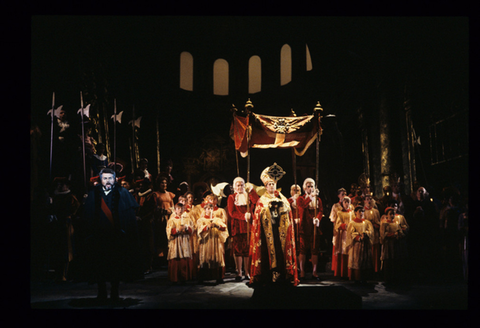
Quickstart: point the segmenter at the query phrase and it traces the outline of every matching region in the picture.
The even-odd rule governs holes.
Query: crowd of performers
[[[285,173],[277,164],[265,168],[260,175],[261,187],[247,182],[240,176],[226,184],[220,196],[205,183],[203,188],[196,189],[183,182],[173,191],[172,163],[155,178],[148,170],[148,160],[142,159],[137,170],[129,179],[117,173],[122,171],[107,160],[104,145],[86,142],[87,165],[90,175],[88,193],[80,195],[69,190],[72,181],[65,177],[55,178],[53,190],[44,197],[34,197],[32,225],[32,272],[47,262],[48,269],[55,271],[55,281],[84,280],[98,284],[100,298],[106,298],[106,281],[111,283],[111,298],[117,298],[119,282],[140,279],[157,268],[167,266],[169,280],[174,283],[215,281],[222,284],[227,266],[234,267],[236,281],[245,281],[253,287],[275,284],[296,286],[304,279],[320,279],[319,273],[327,270],[324,264],[330,262],[334,277],[362,283],[373,278],[394,284],[410,277],[429,277],[439,272],[468,277],[468,202],[461,203],[460,193],[454,188],[445,188],[443,201],[439,202],[430,197],[423,186],[415,185],[412,195],[406,195],[400,183],[385,187],[383,198],[373,197],[368,185],[337,190],[338,202],[324,206],[315,182],[312,178],[306,178],[302,186],[292,185],[287,199],[276,185]],[[54,158],[59,168],[79,168],[69,162],[79,162],[60,145],[67,139],[68,125],[61,116],[56,134],[56,154],[65,158]],[[45,208],[49,218],[46,230],[37,219]],[[54,176],[67,176],[68,170],[57,170]],[[41,249],[47,243],[48,255],[42,256]]]
[[[175,192],[168,191],[172,174],[161,174],[154,179],[144,165],[134,181],[128,181],[109,168],[100,169],[98,177],[92,178],[88,193],[82,199],[71,193],[66,178],[55,179],[56,188],[51,202],[53,215],[50,264],[55,272],[57,282],[73,278],[99,284],[98,298],[106,298],[106,281],[112,285],[111,298],[118,298],[119,282],[141,279],[155,269],[155,263],[163,260],[168,269],[168,279],[173,283],[184,283],[188,281],[224,283],[226,264],[232,263],[236,272],[235,281],[245,281],[251,287],[279,284],[296,286],[304,279],[320,280],[319,255],[331,261],[331,269],[335,277],[360,283],[373,279],[382,280],[386,283],[399,283],[413,275],[427,277],[435,270],[456,273],[463,271],[464,279],[468,277],[467,255],[468,247],[468,212],[459,207],[457,193],[451,192],[445,205],[440,211],[421,185],[413,195],[403,195],[386,187],[384,197],[376,200],[369,191],[365,194],[353,190],[349,196],[343,187],[338,190],[338,202],[326,213],[315,182],[312,178],[305,179],[302,186],[292,185],[288,199],[280,192],[277,184],[285,172],[276,164],[264,169],[260,177],[263,187],[248,183],[241,177],[235,178],[232,184],[226,184],[220,205],[219,197],[208,188],[198,198],[184,182]],[[325,254],[325,236],[331,236],[331,249]],[[73,261],[78,254],[82,261]],[[325,226],[331,227],[332,231],[325,231]],[[72,262],[77,267],[68,269]]]

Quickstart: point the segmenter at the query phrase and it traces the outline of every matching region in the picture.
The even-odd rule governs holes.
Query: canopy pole
[[[319,152],[320,130],[320,124],[321,114],[323,110],[318,100],[317,104],[314,109],[314,112],[316,120],[317,127],[316,146],[316,177],[315,181],[316,185],[316,190],[318,190],[319,170]],[[318,202],[316,198],[314,207],[315,211],[315,215],[314,218],[316,218],[317,214],[317,213]],[[314,233],[313,246],[315,246],[316,236],[316,226],[314,229]],[[320,195],[316,195],[317,198]]]
[[[251,104],[250,97],[245,105],[245,109],[247,120],[247,152],[247,183],[251,182],[250,181],[250,162],[251,158],[250,145],[250,120],[251,108],[255,107]],[[250,200],[249,196],[250,194],[246,189],[247,195],[247,213],[250,213]],[[247,240],[250,240],[250,224],[247,219]]]
[[[234,134],[234,148],[235,150],[236,162],[237,176],[240,176],[239,168],[239,164],[238,151],[236,148],[235,141],[235,132]],[[231,108],[233,119],[232,123],[234,128],[235,122],[236,112],[238,111],[234,104],[232,104],[232,108]]]
[[[296,161],[296,157],[295,148],[292,148],[292,161],[293,165],[294,179],[295,193],[296,195],[297,181],[297,174]],[[298,202],[295,209],[295,215],[294,219],[295,229],[296,241],[300,240],[299,239],[299,231],[298,233],[299,227],[296,225],[300,224],[295,222],[295,219],[298,219]]]

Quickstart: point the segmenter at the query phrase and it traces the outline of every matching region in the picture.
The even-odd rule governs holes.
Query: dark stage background
[[[237,16],[41,16],[31,17],[31,123],[41,131],[31,164],[38,169],[33,187],[48,184],[50,120],[47,111],[51,108],[53,91],[56,106],[63,105],[74,129],[79,127],[80,90],[86,104],[92,104],[91,113],[98,113],[101,122],[107,115],[110,153],[113,146],[113,100],[117,101],[117,112],[125,111],[121,124],[117,124],[117,156],[127,164],[126,172],[130,170],[129,141],[133,106],[142,120],[138,135],[140,157],[148,157],[150,172],[157,174],[156,119],[160,127],[160,153],[162,170],[168,160],[173,160],[174,189],[180,181],[233,181],[236,175],[235,151],[229,135],[232,103],[240,110],[250,98],[257,114],[287,116],[293,108],[297,114],[311,114],[318,100],[323,108],[323,133],[320,145],[319,184],[325,203],[336,202],[336,190],[341,187],[348,188],[363,172],[370,177],[374,194],[381,198],[386,175],[396,174],[404,179],[407,193],[412,191],[414,181],[418,181],[439,198],[444,186],[455,185],[466,195],[468,180],[468,17],[333,17],[309,16],[287,17]],[[278,183],[288,196],[293,179],[291,150],[264,150],[253,149],[251,155],[251,182],[260,186],[260,172],[276,161],[288,174]],[[229,64],[229,95],[213,95],[213,61],[223,57]],[[193,92],[179,88],[180,54],[187,50],[193,57]],[[262,62],[262,88],[260,92],[248,94],[248,59],[257,54]],[[286,43],[292,48],[292,80],[280,86],[280,48]],[[297,158],[299,184],[315,172],[315,146],[301,158]],[[305,70],[306,44],[311,56],[312,70]],[[101,132],[91,132],[94,139],[107,138],[104,125]],[[246,178],[246,159],[240,158],[240,174]],[[411,141],[412,127],[421,144]]]

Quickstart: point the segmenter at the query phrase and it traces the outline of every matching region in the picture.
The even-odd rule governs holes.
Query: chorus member
[[[375,201],[371,194],[366,194],[364,202],[364,218],[369,221],[370,221],[373,227],[373,234],[371,238],[372,250],[373,267],[373,271],[378,275],[381,271],[381,263],[380,258],[381,254],[380,233],[380,214],[377,208],[375,208]]]
[[[213,216],[220,219],[226,224],[227,224],[228,220],[227,211],[224,209],[219,207],[218,204],[218,196],[212,193],[213,194],[209,194],[206,198],[206,202],[212,203],[213,205]]]
[[[208,201],[206,197],[212,193],[208,191],[203,193],[203,195],[201,203],[194,205],[194,201],[189,205],[187,204],[186,212],[188,212],[192,219],[194,223],[194,229],[195,233],[192,237],[193,252],[194,254],[193,259],[196,270],[198,271],[199,265],[199,258],[198,254],[199,248],[199,244],[197,224],[198,219],[203,215],[204,211],[204,206]]]
[[[334,225],[334,239],[335,261],[336,265],[334,268],[334,276],[343,278],[347,278],[350,276],[348,268],[348,253],[346,247],[347,231],[349,223],[353,220],[354,216],[353,210],[351,208],[351,201],[349,197],[345,196],[342,200],[342,209],[339,211],[337,211],[337,217],[336,221]]]
[[[469,238],[468,215],[468,202],[466,202],[465,208],[462,214],[460,214],[458,224],[458,228],[460,236],[460,248],[462,261],[463,277],[464,281],[468,281],[468,275],[469,271],[468,260]]]
[[[157,208],[155,214],[154,229],[155,245],[157,256],[166,260],[167,253],[168,247],[168,242],[166,234],[166,230],[167,222],[170,216],[173,212],[174,205],[174,201],[175,194],[167,190],[168,182],[167,177],[159,175],[156,180],[158,189],[155,193],[157,198]]]
[[[402,234],[398,236],[397,247],[397,255],[399,267],[397,268],[399,279],[403,280],[407,277],[408,271],[407,273],[408,253],[408,236],[410,227],[406,219],[403,215],[399,213],[399,206],[398,201],[394,199],[389,205],[391,207],[395,210],[394,220],[402,230]]]
[[[369,277],[373,268],[372,253],[372,246],[371,242],[374,232],[372,223],[368,220],[364,219],[364,207],[359,205],[354,208],[355,217],[348,226],[347,233],[347,245],[346,245],[348,252],[348,267],[351,271],[351,279],[352,281],[365,283]]]
[[[440,267],[438,266],[441,252],[441,245],[439,237],[439,215],[437,207],[427,191],[424,187],[420,186],[416,189],[415,198],[411,204],[410,213],[405,213],[409,226],[408,241],[409,255],[409,259],[412,264],[411,269],[415,271],[419,278],[426,278],[438,273]],[[430,231],[426,235],[425,231]]]
[[[147,274],[151,273],[153,269],[152,266],[155,255],[154,234],[154,214],[156,209],[157,201],[155,192],[153,192],[151,181],[146,178],[141,180],[137,180],[135,184],[139,187],[139,191],[135,194],[135,198],[139,206],[137,210],[137,218],[141,244],[142,256],[144,263],[144,273]]]
[[[177,203],[174,208],[175,212],[170,217],[167,223],[166,231],[169,244],[167,260],[168,262],[168,277],[170,281],[175,283],[179,282],[183,283],[193,279],[195,271],[193,267],[193,263],[192,259],[193,253],[191,241],[191,237],[193,233],[193,221],[185,211],[185,205],[182,203]]]
[[[339,201],[332,206],[329,218],[330,220],[333,224],[334,230],[332,238],[332,256],[331,267],[334,272],[337,266],[336,262],[337,258],[335,250],[336,240],[335,227],[335,223],[337,219],[337,213],[343,209],[343,198],[347,196],[347,193],[345,188],[341,188],[337,190],[337,196],[339,200]],[[350,206],[352,210],[353,210],[353,206]]]
[[[381,256],[382,264],[382,268],[384,275],[384,283],[393,283],[398,281],[398,275],[397,271],[399,267],[398,254],[398,239],[403,237],[403,233],[401,228],[395,220],[395,212],[394,208],[388,207],[384,210],[386,215],[385,221],[381,222],[380,231],[380,239],[382,246],[382,252]]]
[[[188,191],[184,194],[185,200],[185,210],[188,214],[193,208],[194,204],[194,197],[193,192],[189,191]]]
[[[184,194],[185,200],[185,213],[188,214],[193,223],[192,230],[193,228],[193,233],[190,239],[191,246],[192,252],[192,257],[191,259],[194,272],[194,278],[196,278],[196,274],[198,266],[198,245],[197,241],[196,222],[197,217],[195,216],[194,209],[194,195],[192,191],[188,191]]]
[[[230,226],[229,234],[232,238],[233,255],[235,259],[236,275],[235,281],[242,281],[242,266],[245,273],[245,279],[250,280],[249,261],[249,239],[251,220],[255,206],[259,198],[252,186],[249,187],[247,192],[244,179],[240,177],[236,177],[233,182],[234,193],[228,196],[227,204],[227,208],[230,221]]]
[[[96,147],[96,151],[94,155],[92,157],[91,164],[92,176],[98,176],[100,170],[108,166],[109,161],[105,153],[106,149],[105,144],[102,143],[98,143]]]
[[[299,197],[297,202],[300,209],[300,213],[299,238],[300,242],[297,248],[299,248],[299,255],[298,259],[300,267],[300,279],[305,278],[305,264],[307,255],[310,251],[312,264],[312,276],[314,279],[318,279],[317,267],[318,263],[318,256],[320,249],[320,243],[322,232],[320,229],[320,221],[323,215],[323,205],[315,185],[315,181],[311,178],[306,178],[303,184],[303,187],[305,194]]]
[[[66,281],[69,274],[69,265],[74,257],[74,219],[80,207],[80,203],[75,195],[70,191],[70,182],[65,178],[55,178],[54,182],[56,186],[54,193],[52,202],[54,219],[51,223],[52,233],[51,239],[52,249],[51,263],[55,271],[55,281],[58,282]]]
[[[201,217],[197,221],[197,232],[199,244],[199,264],[198,279],[200,283],[206,280],[216,280],[217,283],[223,283],[224,276],[225,274],[224,245],[228,237],[228,232],[226,222],[221,218],[214,215],[214,203],[210,201],[204,205],[204,210]]]

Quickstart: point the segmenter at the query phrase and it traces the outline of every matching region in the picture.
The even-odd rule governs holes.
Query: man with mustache
[[[111,282],[111,300],[119,300],[119,281],[127,282],[143,278],[143,271],[140,253],[138,230],[136,218],[136,211],[138,204],[130,192],[116,183],[115,171],[106,167],[99,174],[100,182],[89,192],[85,202],[84,213],[88,226],[88,235],[87,239],[88,247],[88,283],[98,283],[98,292],[97,299],[104,302],[107,298],[106,282]]]

